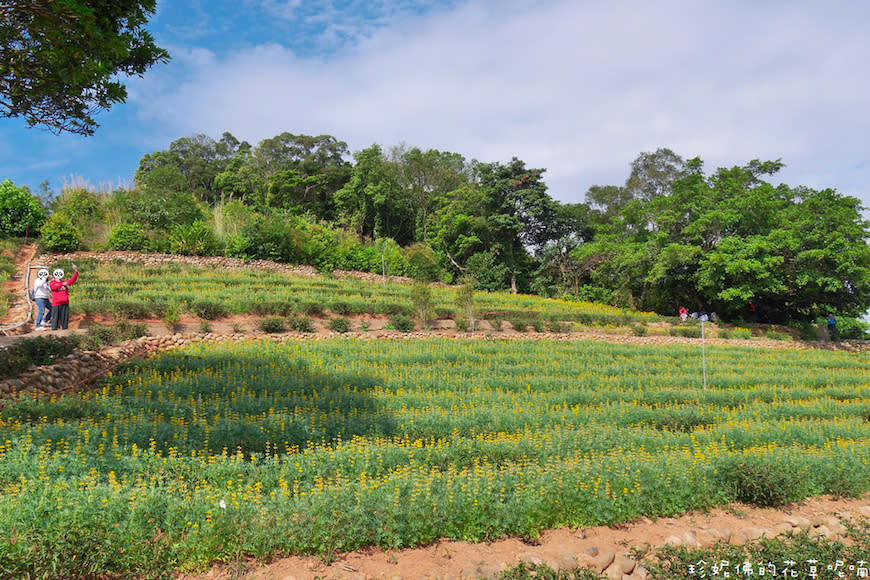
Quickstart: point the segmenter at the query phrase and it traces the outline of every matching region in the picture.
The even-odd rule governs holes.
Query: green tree
[[[198,220],[203,220],[203,212],[196,200],[187,187],[185,178],[176,167],[167,165],[153,168],[146,173],[137,172],[138,188],[131,190],[119,190],[115,192],[111,203],[120,213],[124,221],[141,223],[160,230],[166,230],[175,225],[189,225]]]
[[[0,3],[0,117],[23,117],[29,126],[43,126],[53,131],[91,135],[98,125],[92,116],[126,100],[126,88],[119,78],[132,75],[141,76],[154,64],[169,61],[168,52],[156,46],[145,26],[156,5],[156,0],[11,0]]]
[[[478,185],[485,198],[485,215],[492,240],[491,253],[506,266],[510,274],[510,285],[513,292],[518,291],[517,276],[531,265],[527,248],[540,252],[546,244],[564,234],[564,228],[557,216],[557,203],[549,195],[542,177],[543,169],[527,169],[521,160],[514,158],[509,164],[491,163],[478,163],[474,166],[478,176]]]
[[[406,257],[408,265],[408,274],[416,280],[421,281],[434,282],[439,280],[441,272],[438,256],[431,247],[427,244],[419,242],[415,242],[408,247],[406,251]]]
[[[219,199],[226,184],[217,182],[219,176],[229,168],[237,157],[247,155],[251,146],[246,142],[239,142],[230,132],[225,132],[219,142],[204,134],[196,134],[174,140],[167,149],[144,155],[139,164],[135,177],[137,184],[164,185],[160,182],[171,176],[173,189],[189,191],[197,198],[210,204],[215,204]]]
[[[471,256],[488,248],[491,242],[491,236],[485,214],[485,194],[475,186],[465,186],[438,197],[435,211],[429,215],[426,241],[437,252],[442,252],[447,264],[461,274],[465,272],[465,263]]]
[[[349,182],[336,193],[335,200],[339,219],[349,226],[359,235],[367,237],[390,237],[403,246],[413,241],[414,225],[413,213],[397,180],[394,166],[387,162],[379,145],[376,144],[355,154],[355,162]]]
[[[415,239],[419,241],[426,240],[428,233],[429,217],[436,208],[441,197],[470,183],[470,167],[463,156],[457,153],[444,152],[433,149],[423,151],[416,147],[409,149],[402,145],[391,149],[390,160],[396,167],[398,183],[404,191],[415,217]]]
[[[711,309],[727,317],[739,317],[750,297],[760,306],[762,318],[774,322],[810,319],[829,310],[850,315],[861,315],[870,305],[870,248],[867,244],[870,224],[862,219],[860,201],[829,189],[820,191],[772,184],[765,180],[783,167],[780,161],[752,161],[745,165],[719,169],[713,174],[705,177],[700,159],[687,160],[679,178],[670,183],[670,190],[657,195],[635,199],[624,206],[591,243],[577,247],[570,256],[588,272],[584,281],[614,290],[624,304],[671,314],[681,305]]]
[[[18,187],[10,179],[6,179],[0,185],[0,237],[12,237],[23,236],[27,234],[36,235],[46,220],[46,216],[38,200],[24,187]]]

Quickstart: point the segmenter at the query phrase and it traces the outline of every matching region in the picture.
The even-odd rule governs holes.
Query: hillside
[[[595,305],[493,293],[475,294],[480,330],[461,330],[454,287],[431,286],[432,324],[422,326],[414,302],[419,285],[344,272],[329,276],[279,265],[153,255],[146,257],[117,253],[43,257],[41,264],[78,264],[82,278],[73,288],[73,333],[87,340],[109,328],[138,326],[153,336],[61,360],[58,371],[37,370],[50,389],[63,389],[77,372],[110,371],[77,393],[0,406],[7,439],[0,452],[18,508],[1,516],[0,535],[17,539],[0,545],[0,563],[19,574],[37,571],[48,562],[75,562],[80,575],[95,571],[150,576],[183,558],[173,569],[203,572],[205,563],[224,562],[207,577],[375,578],[496,578],[521,560],[566,569],[583,564],[613,577],[650,578],[629,546],[708,546],[717,539],[733,550],[749,549],[759,537],[791,532],[816,538],[843,539],[850,533],[841,522],[862,521],[868,513],[866,355],[848,344],[804,343],[778,329],[754,325],[743,340],[714,336],[740,329],[706,324],[710,388],[701,388],[701,339],[671,333],[701,328],[669,319]],[[81,542],[62,545],[53,534],[76,535],[81,524],[91,540],[122,547],[120,552]],[[67,510],[55,517],[32,519],[57,493]],[[34,545],[33,560],[15,550],[20,537]],[[265,332],[262,322],[277,319],[286,324],[284,332]],[[761,492],[740,479],[741,457]],[[399,315],[414,321],[414,330],[392,329]],[[171,335],[165,316],[175,308],[179,329]],[[288,552],[298,556],[258,567]],[[349,322],[347,330],[332,326],[338,317]],[[734,501],[771,505],[763,511]],[[309,328],[290,328],[305,316]]]

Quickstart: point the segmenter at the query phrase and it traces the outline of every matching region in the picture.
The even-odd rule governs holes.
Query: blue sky
[[[685,157],[701,156],[708,171],[757,159],[782,159],[787,167],[773,181],[818,188],[829,187],[860,198],[870,208],[870,49],[870,3],[861,1],[631,0],[608,2],[577,0],[160,0],[149,30],[174,59],[128,82],[129,101],[97,116],[101,126],[94,137],[60,136],[27,127],[21,119],[0,120],[0,176],[35,188],[47,178],[55,189],[81,178],[99,188],[130,185],[140,158],[180,137],[202,132],[217,139],[225,130],[253,144],[280,133],[329,134],[347,142],[353,152],[377,142],[386,148],[400,144],[458,152],[470,159],[507,162],[515,155],[532,167],[543,168],[552,196],[564,202],[579,202],[592,184],[623,184],[631,161],[641,152],[667,146]]]

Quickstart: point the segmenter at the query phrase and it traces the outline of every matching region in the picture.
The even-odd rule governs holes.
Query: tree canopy
[[[18,187],[11,180],[7,179],[0,183],[0,238],[7,237],[25,236],[27,234],[36,234],[45,221],[46,216],[37,199],[24,187]]]
[[[739,317],[750,297],[762,310],[762,317],[769,321],[784,322],[793,319],[810,319],[828,310],[859,316],[870,306],[870,248],[867,244],[870,225],[862,219],[860,201],[828,189],[821,190],[772,184],[765,180],[783,167],[781,161],[752,161],[742,167],[722,168],[705,177],[700,158],[688,161],[665,192],[633,199],[618,211],[593,241],[575,249],[572,255],[577,262],[587,265],[587,282],[615,289],[629,302],[638,307],[673,314],[682,304],[695,310],[708,309],[729,317]]]
[[[29,126],[43,126],[53,131],[92,135],[97,125],[93,115],[126,100],[127,92],[118,76],[143,75],[152,65],[169,60],[168,52],[156,45],[152,37],[144,28],[155,9],[156,0],[0,0],[0,117],[23,117]]]
[[[165,150],[146,154],[140,162],[134,190],[113,193],[110,212],[123,222],[115,237],[118,245],[143,245],[159,251],[172,250],[165,239],[202,237],[204,249],[247,258],[267,258],[314,265],[322,269],[358,269],[449,281],[470,277],[478,289],[526,292],[675,314],[680,306],[716,312],[725,320],[744,318],[751,298],[762,321],[783,323],[810,320],[829,311],[859,317],[870,307],[870,225],[862,219],[860,201],[835,191],[772,183],[783,162],[758,160],[706,174],[700,158],[686,160],[667,148],[642,153],[631,163],[624,185],[590,186],[585,203],[564,204],[550,197],[542,168],[530,168],[518,157],[506,162],[468,161],[459,153],[399,145],[385,150],[378,143],[349,155],[346,144],[330,135],[297,135],[285,132],[252,146],[225,132],[218,141],[202,134],[177,139]]]

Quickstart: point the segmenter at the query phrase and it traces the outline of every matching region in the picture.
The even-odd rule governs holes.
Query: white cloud
[[[624,181],[630,161],[640,152],[666,146],[683,155],[703,157],[708,168],[782,157],[789,167],[781,178],[794,185],[832,186],[870,202],[866,156],[870,123],[864,100],[870,89],[870,74],[866,72],[870,43],[863,28],[870,15],[870,3],[786,3],[669,1],[604,3],[573,0],[512,1],[472,0],[453,8],[415,16],[401,3],[378,5],[386,26],[352,29],[347,13],[327,12],[334,19],[326,33],[356,39],[340,51],[320,58],[300,58],[277,38],[223,57],[204,49],[174,50],[175,60],[165,73],[149,75],[130,92],[142,115],[176,137],[201,131],[217,137],[225,129],[253,143],[284,131],[313,134],[330,133],[358,150],[375,142],[388,146],[401,142],[453,151],[486,161],[506,161],[516,155],[533,167],[545,167],[552,194],[563,201],[580,201],[588,185]],[[263,4],[289,19],[313,16],[304,3],[270,1]]]

